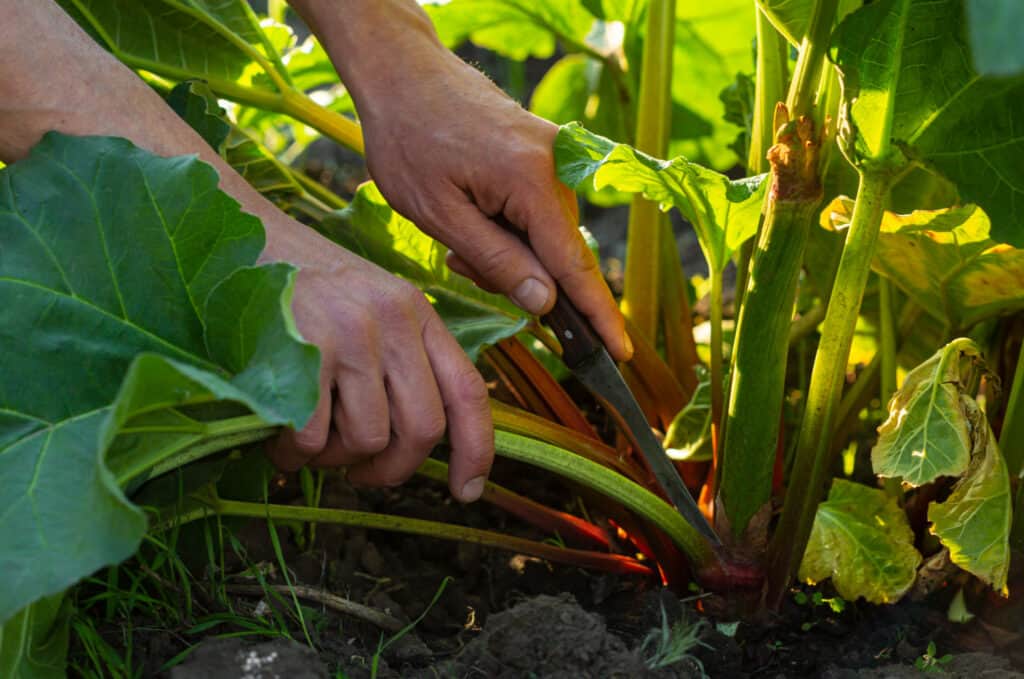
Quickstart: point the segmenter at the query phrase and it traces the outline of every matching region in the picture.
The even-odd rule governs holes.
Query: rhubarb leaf
[[[827,500],[818,506],[809,542],[799,570],[799,578],[812,584],[830,578],[839,595],[851,601],[861,597],[872,603],[890,603],[899,600],[913,584],[921,556],[914,547],[914,536],[904,513],[895,500],[883,491],[837,478],[833,483]]]
[[[647,198],[660,204],[663,210],[674,206],[693,224],[700,244],[712,272],[721,272],[736,249],[756,232],[765,186],[763,175],[736,181],[680,157],[668,161],[656,159],[627,145],[617,143],[595,134],[576,124],[567,124],[560,128],[555,144],[555,158],[559,178],[572,188],[580,188],[588,179],[597,190],[610,186],[620,191],[643,194]]]
[[[899,477],[914,488],[943,476],[959,476],[967,470],[971,452],[970,425],[961,400],[960,355],[977,355],[977,349],[971,344],[964,345],[950,344],[910,372],[888,404],[889,417],[878,429],[879,437],[871,453],[875,473],[884,477]]]
[[[900,287],[918,305],[942,321],[955,332],[969,328],[982,320],[1024,309],[1024,290],[1019,283],[1024,277],[1024,250],[992,241],[988,217],[975,205],[937,210],[917,210],[909,214],[884,213],[873,269]],[[838,230],[845,228],[852,218],[853,200],[839,196],[822,213],[822,226]]]
[[[417,285],[430,298],[451,332],[474,360],[483,346],[514,335],[525,327],[527,315],[502,296],[483,291],[468,279],[449,270],[445,263],[447,247],[431,238],[390,207],[372,181],[361,185],[349,206],[328,219],[327,226],[338,242],[350,250]]]
[[[181,453],[207,454],[214,435],[237,433],[225,428],[241,420],[247,432],[267,436],[274,425],[303,426],[318,398],[319,351],[300,339],[289,313],[294,270],[286,264],[253,267],[265,239],[259,222],[218,189],[216,171],[193,157],[161,158],[116,138],[66,136],[49,132],[27,158],[0,171],[0,293],[7,302],[0,310],[0,372],[5,376],[0,391],[0,528],[8,547],[0,552],[6,586],[0,589],[0,623],[42,597],[57,594],[97,568],[123,560],[135,551],[146,528],[145,516],[123,495],[121,487]]]
[[[949,550],[952,562],[981,579],[1005,596],[1010,559],[1009,536],[1013,519],[1009,474],[1005,462],[985,417],[976,404],[970,401],[971,420],[974,424],[975,445],[969,469],[944,502],[930,504],[927,516],[932,523],[931,530]]]
[[[979,74],[973,67],[963,0],[878,0],[849,15],[836,31],[835,59],[843,73],[846,127],[844,134],[850,154],[860,162],[896,165],[911,161],[925,163],[957,184],[963,200],[978,203],[992,219],[992,239],[1020,247],[1024,241],[1024,163],[1020,163],[1024,148],[1024,77],[1001,78]]]

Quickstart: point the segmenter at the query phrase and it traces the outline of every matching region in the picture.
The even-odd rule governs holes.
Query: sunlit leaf
[[[722,271],[732,253],[757,230],[765,184],[761,176],[734,181],[725,176],[679,157],[669,161],[659,160],[623,144],[617,143],[588,131],[579,125],[562,125],[555,143],[555,154],[559,177],[570,187],[576,188],[591,180],[596,190],[609,186],[624,192],[640,193],[667,209],[674,206],[693,224],[702,248],[712,271]]]
[[[818,506],[809,542],[799,570],[799,578],[812,584],[830,578],[835,589],[843,598],[851,601],[861,597],[872,603],[890,603],[899,600],[913,584],[921,556],[914,547],[914,536],[904,513],[895,500],[883,491],[840,479],[834,479],[827,501]]]
[[[572,54],[564,57],[557,62],[547,71],[534,90],[529,105],[530,111],[537,115],[560,125],[570,122],[582,120],[587,117],[588,101],[596,88],[596,81],[600,73],[601,65],[589,57],[579,54]]]
[[[445,263],[447,248],[422,232],[411,222],[392,210],[373,183],[365,183],[359,188],[350,206],[329,221],[338,241],[347,248],[390,271],[414,283],[430,297],[455,337],[471,357],[475,358],[483,346],[514,335],[524,327],[527,315],[503,297],[483,291],[467,279],[449,270]]]
[[[1018,131],[1024,128],[1024,77],[1006,78],[979,75],[972,64],[963,0],[878,0],[851,14],[837,29],[835,58],[842,71],[848,123],[845,136],[859,162],[901,164],[910,161],[926,163],[956,183],[963,199],[979,204],[992,220],[991,236],[996,241],[1024,246],[1024,162],[1024,138]]]
[[[522,60],[528,57],[545,58],[552,56],[558,39],[580,43],[584,41],[594,22],[594,16],[587,11],[580,0],[552,0],[544,2],[531,2],[527,0],[421,0],[420,4],[427,10],[443,42],[450,47],[455,47],[467,40],[515,60]]]
[[[274,92],[259,62],[275,59],[274,45],[260,27],[248,3],[241,0],[213,2],[206,0],[59,0],[61,5],[118,58],[138,68],[142,68],[181,80],[199,77],[215,85],[215,90],[233,83]]]
[[[815,4],[815,0],[756,0],[756,4],[766,15],[775,28],[794,46],[799,46],[808,28],[812,12]],[[861,6],[863,0],[839,0],[836,19],[838,21],[845,17],[848,13]]]
[[[961,347],[949,345],[908,373],[903,383],[888,404],[889,418],[878,428],[879,438],[872,451],[872,464],[876,473],[885,477],[898,477],[912,486],[919,486],[943,476],[959,476],[965,472],[969,463],[971,451],[970,426],[960,397],[960,356],[964,350],[975,356],[978,350],[970,345]]]
[[[673,66],[672,97],[675,105],[684,107],[693,114],[698,128],[711,126],[706,136],[673,120],[671,155],[684,155],[723,171],[727,170],[739,160],[730,147],[741,128],[725,118],[725,106],[717,94],[734,82],[738,73],[752,73],[754,69],[754,44],[755,22],[754,8],[749,0],[721,0],[712,3],[678,2]]]
[[[686,406],[675,417],[666,432],[663,446],[670,457],[677,460],[704,461],[711,459],[712,453],[710,376],[706,370],[698,366],[698,385]]]
[[[951,329],[966,329],[987,318],[1024,309],[1024,290],[1019,283],[1024,277],[1024,251],[992,240],[989,219],[981,209],[972,206],[937,210],[919,210],[904,215],[888,212],[884,214],[873,268],[894,282],[919,306],[948,324]],[[849,224],[854,202],[847,197],[838,197],[822,213],[822,226],[839,230]]]

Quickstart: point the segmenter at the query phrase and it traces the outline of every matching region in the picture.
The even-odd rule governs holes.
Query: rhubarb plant
[[[259,222],[218,189],[215,171],[194,158],[159,158],[118,139],[47,135],[28,158],[0,170],[0,286],[3,290],[0,404],[0,568],[9,578],[0,595],[0,676],[59,676],[69,642],[67,589],[93,572],[130,557],[146,535],[215,515],[364,526],[473,542],[592,568],[656,578],[680,590],[694,581],[710,590],[775,608],[796,579],[829,584],[847,601],[895,602],[913,587],[922,563],[944,549],[953,565],[1004,595],[1021,534],[1024,370],[1012,368],[1021,310],[1024,78],[1019,40],[1004,37],[1017,4],[992,0],[733,0],[704,7],[669,0],[599,1],[456,0],[424,3],[443,41],[492,49],[510,73],[521,73],[525,58],[559,55],[525,104],[561,125],[554,148],[559,178],[595,206],[631,202],[623,306],[637,352],[623,370],[652,427],[660,430],[681,474],[724,540],[715,550],[672,509],[600,404],[578,398],[557,363],[558,344],[539,321],[445,268],[443,249],[390,207],[371,182],[342,197],[296,170],[292,161],[318,133],[359,152],[363,146],[351,106],[322,49],[238,0],[61,0],[61,4],[99,43],[148,80],[202,137],[264,195],[323,234],[418,286],[491,381],[498,454],[528,463],[587,488],[596,515],[578,516],[490,482],[482,498],[573,546],[396,516],[228,497],[221,463],[238,448],[258,457],[256,444],[307,420],[317,399],[318,353],[297,334],[289,307],[294,268],[255,264],[265,238]],[[693,229],[709,270],[708,282],[686,279],[667,215],[673,209]],[[441,480],[445,463],[431,458],[417,473]],[[836,463],[842,450],[851,450],[852,473]]]

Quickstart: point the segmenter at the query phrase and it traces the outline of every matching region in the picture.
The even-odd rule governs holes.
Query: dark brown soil
[[[136,625],[135,646],[146,660],[145,676],[196,677],[369,677],[377,654],[377,677],[766,677],[828,677],[832,679],[915,676],[931,641],[937,648],[936,656],[953,656],[931,669],[955,677],[1022,677],[1011,669],[1009,657],[969,651],[996,649],[978,624],[952,626],[937,603],[905,603],[881,607],[848,602],[840,614],[823,604],[788,602],[777,617],[757,623],[728,624],[697,611],[714,609],[712,600],[672,592],[642,578],[592,573],[501,551],[432,539],[320,524],[312,550],[298,550],[291,529],[277,528],[293,582],[328,591],[410,622],[428,608],[444,578],[452,578],[438,600],[411,632],[378,653],[378,645],[395,635],[368,623],[305,600],[312,650],[298,625],[291,630],[294,641],[253,637],[223,640],[204,635],[234,631],[224,626],[198,635],[145,632],[146,624]],[[327,485],[326,506],[367,509],[531,535],[529,529],[481,502],[466,508],[451,501],[445,488],[417,479],[401,489],[354,491],[337,479]],[[649,666],[653,650],[643,639],[662,626],[662,611],[669,623],[700,624],[700,644],[681,661],[656,669]],[[256,521],[236,531],[251,565],[276,563],[265,524]],[[560,491],[543,480],[525,478],[521,469],[502,464],[495,472],[510,484],[530,485],[533,495],[557,503]],[[287,608],[256,593],[237,595],[231,605],[239,616],[266,616],[271,607]],[[193,643],[199,646],[167,674],[155,670]],[[296,492],[288,485],[272,500],[285,501]],[[282,583],[281,575],[266,567],[268,582]],[[241,560],[226,567],[241,571]]]

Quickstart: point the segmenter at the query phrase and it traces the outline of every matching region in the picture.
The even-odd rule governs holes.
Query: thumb
[[[488,218],[473,205],[468,203],[448,212],[452,221],[459,224],[462,237],[446,243],[456,257],[448,260],[459,273],[467,274],[485,288],[505,294],[517,305],[529,313],[541,315],[551,309],[555,296],[555,285],[552,278],[531,249],[512,232],[513,226],[506,228]],[[460,270],[459,264],[464,264],[466,269]]]

